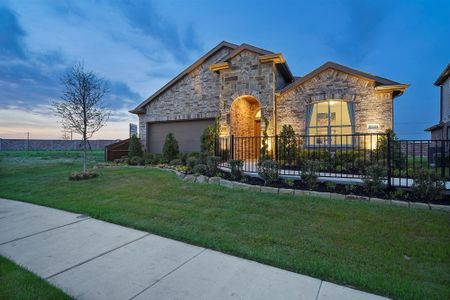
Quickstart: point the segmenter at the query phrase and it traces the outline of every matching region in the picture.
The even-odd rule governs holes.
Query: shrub
[[[370,194],[379,194],[380,192],[383,188],[383,180],[385,179],[387,172],[386,168],[384,166],[377,164],[375,164],[368,167],[367,166],[366,172],[362,179],[363,181],[365,190]]]
[[[303,166],[301,170],[301,178],[302,180],[308,188],[312,189],[316,187],[318,183],[318,173],[321,165],[319,161],[315,160],[308,160],[304,161]]]
[[[128,156],[131,157],[136,157],[134,156],[142,157],[143,155],[142,145],[141,144],[139,139],[136,135],[132,135],[129,146],[128,151]]]
[[[177,158],[178,159],[174,159],[169,162],[169,165],[176,166],[183,165],[183,163],[181,159]]]
[[[80,180],[89,179],[97,177],[98,175],[96,172],[92,171],[88,171],[86,172],[74,172],[69,175],[69,180],[77,181]]]
[[[291,125],[283,125],[279,136],[278,143],[279,147],[278,155],[280,160],[284,161],[288,165],[292,165],[297,158],[298,150],[297,137],[295,131]]]
[[[412,192],[415,199],[430,202],[437,199],[441,197],[441,193],[445,187],[445,181],[441,177],[431,170],[423,168],[419,168],[414,175],[414,181],[412,187]]]
[[[207,167],[205,164],[198,164],[194,166],[192,170],[193,173],[199,175],[207,175],[208,168]]]
[[[177,157],[179,153],[179,148],[178,143],[173,134],[169,133],[166,137],[165,142],[163,146],[163,150],[162,152],[164,160],[167,162],[177,158]]]
[[[327,191],[331,192],[335,191],[335,190],[337,186],[338,185],[334,182],[330,181],[326,183],[326,187]]]
[[[243,176],[243,161],[241,160],[231,160],[229,161],[231,173],[230,174],[232,179],[235,180],[240,180]]]
[[[209,176],[215,176],[218,172],[218,165],[220,158],[215,156],[208,156],[206,160],[206,164],[208,169],[207,174]]]
[[[293,186],[294,188],[295,182],[293,179],[288,178],[284,179],[283,178],[283,182],[288,186],[292,188]]]
[[[206,128],[205,129],[202,134],[201,139],[201,151],[208,154],[209,155],[213,155],[215,152],[215,148],[216,138],[219,136],[218,131],[219,128],[218,119],[216,119],[214,125],[211,125]]]
[[[188,157],[188,153],[184,152],[182,153],[181,151],[178,156],[178,158],[182,161],[183,165],[185,165]]]
[[[186,161],[186,165],[191,169],[193,169],[195,165],[197,165],[201,163],[201,160],[197,157],[193,156],[189,156],[191,157],[188,157]]]
[[[264,184],[267,185],[272,183],[273,182],[278,180],[278,168],[277,164],[274,160],[268,159],[267,159],[258,164],[258,173],[260,177],[264,180]]]
[[[302,150],[299,154],[299,168],[301,169],[305,169],[303,168],[308,167],[304,165],[307,164],[312,161],[319,161],[321,162],[320,167],[326,166],[330,166],[333,164],[332,161],[332,156],[330,151],[320,149],[322,150]]]
[[[131,157],[128,161],[128,164],[131,165],[144,165],[144,160],[143,158],[138,156],[133,156],[135,157]]]

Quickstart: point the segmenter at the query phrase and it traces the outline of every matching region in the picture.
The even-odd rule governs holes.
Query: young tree
[[[63,89],[62,95],[59,100],[52,104],[54,112],[60,117],[60,122],[65,130],[72,131],[81,135],[83,140],[83,172],[86,172],[86,155],[88,140],[90,138],[105,125],[110,116],[110,112],[104,104],[103,99],[107,92],[106,82],[91,71],[86,71],[81,63],[78,63],[61,78]]]

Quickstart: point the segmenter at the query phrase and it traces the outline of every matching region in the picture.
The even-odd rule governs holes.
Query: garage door
[[[214,119],[205,119],[207,120],[184,121],[161,122],[157,123],[147,123],[147,149],[153,153],[161,153],[165,139],[168,133],[172,132],[178,142],[180,151],[183,152],[194,152],[200,151],[200,138],[205,128],[210,125],[214,125]]]

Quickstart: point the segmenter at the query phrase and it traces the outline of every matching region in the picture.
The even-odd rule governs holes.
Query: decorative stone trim
[[[406,207],[418,209],[435,210],[446,212],[450,212],[450,206],[424,203],[418,202],[410,202],[376,198],[354,195],[346,195],[334,193],[323,192],[304,190],[281,188],[277,188],[248,184],[224,179],[220,177],[209,177],[201,175],[198,176],[190,174],[186,175],[178,171],[171,169],[155,167],[149,167],[161,170],[170,171],[174,173],[185,182],[193,182],[203,184],[219,185],[225,187],[234,189],[247,190],[283,195],[288,195],[319,198],[357,201],[402,207]],[[135,168],[139,168],[137,165]]]

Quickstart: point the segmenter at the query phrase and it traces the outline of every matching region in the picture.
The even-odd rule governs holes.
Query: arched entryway
[[[249,96],[240,96],[234,100],[231,106],[230,111],[230,128],[231,134],[237,137],[246,137],[261,136],[261,110],[259,102],[255,97]]]
[[[234,135],[234,155],[235,159],[240,159],[245,160],[258,158],[257,157],[260,150],[261,137],[261,108],[259,102],[254,96],[241,96],[235,99],[232,104],[230,110],[230,132],[233,137]]]

